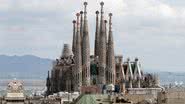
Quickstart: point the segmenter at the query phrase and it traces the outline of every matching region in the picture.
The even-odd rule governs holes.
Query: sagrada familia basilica
[[[84,2],[84,10],[76,14],[76,20],[73,20],[73,35],[72,48],[69,44],[64,44],[62,55],[53,63],[53,68],[50,74],[48,71],[47,86],[47,93],[49,94],[58,92],[63,91],[69,92],[73,92],[77,91],[83,93],[101,93],[104,88],[105,90],[107,86],[110,85],[114,86],[119,92],[124,92],[128,88],[152,88],[156,87],[159,83],[157,76],[152,74],[144,74],[140,63],[138,57],[132,62],[128,57],[127,61],[123,62],[123,56],[120,55],[118,56],[115,55],[113,34],[112,27],[112,18],[113,14],[111,13],[107,14],[109,15],[108,22],[104,16],[104,2],[100,3],[101,8],[100,12],[96,10],[96,26],[94,50],[94,55],[90,55],[90,43],[88,23],[87,16],[87,2]]]

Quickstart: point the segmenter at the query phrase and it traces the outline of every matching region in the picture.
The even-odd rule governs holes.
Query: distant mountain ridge
[[[13,78],[22,79],[38,79],[45,80],[47,76],[47,71],[52,69],[52,59],[42,58],[32,55],[16,56],[18,55],[10,56],[4,55],[0,55],[0,81],[4,79],[15,79]],[[159,75],[161,84],[165,84],[174,83],[175,81],[179,82],[181,81],[185,83],[185,72],[169,72],[165,71],[149,70],[145,70],[146,73],[155,73]]]
[[[45,58],[42,58],[32,55],[16,56],[18,55],[10,56],[4,55],[0,55],[0,72],[2,73],[6,73],[8,77],[8,75],[14,73],[18,73],[19,76],[24,76],[24,74],[26,74],[34,76],[38,76],[42,75],[40,76],[47,74],[47,71],[50,70],[51,70],[52,66],[52,62],[53,60]],[[37,74],[39,75],[34,75]],[[6,76],[5,74],[4,76]]]

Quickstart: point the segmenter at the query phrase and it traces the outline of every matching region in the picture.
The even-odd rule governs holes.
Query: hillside
[[[44,78],[47,73],[47,71],[51,69],[52,65],[52,61],[51,59],[41,58],[36,56],[30,55],[18,56],[14,56],[0,55],[0,78],[29,78]]]

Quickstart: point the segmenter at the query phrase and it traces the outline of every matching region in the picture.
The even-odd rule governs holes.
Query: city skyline
[[[185,57],[183,54],[185,51],[185,43],[184,41],[185,37],[184,32],[185,34],[184,26],[185,20],[182,19],[185,17],[185,9],[182,5],[183,1],[173,3],[173,0],[169,1],[170,0],[143,0],[139,1],[135,0],[131,1],[127,0],[102,0],[108,5],[105,5],[106,13],[113,12],[113,26],[115,46],[115,54],[122,54],[125,61],[129,56],[133,59],[138,56],[143,65],[144,69],[154,69],[159,70],[169,71],[177,70],[182,71],[185,69],[184,60],[185,62]],[[78,8],[83,2],[68,0],[70,1],[62,1],[56,0],[56,2],[52,2],[52,0],[34,0],[30,1],[18,0],[0,0],[0,43],[0,54],[15,55],[19,55],[32,54],[41,57],[49,58],[54,59],[60,55],[64,43],[72,43],[72,22],[76,13],[80,11],[83,8]],[[95,12],[94,7],[98,8],[97,5],[101,0],[94,1],[90,0],[86,0],[90,3],[88,10],[89,25],[90,31],[91,53],[93,53],[95,32]],[[70,3],[70,7],[66,7],[65,5],[69,5]]]

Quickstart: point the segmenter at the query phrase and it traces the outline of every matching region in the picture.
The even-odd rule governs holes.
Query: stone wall
[[[185,88],[170,88],[168,89],[164,92],[159,93],[158,96],[158,104],[185,104]]]

